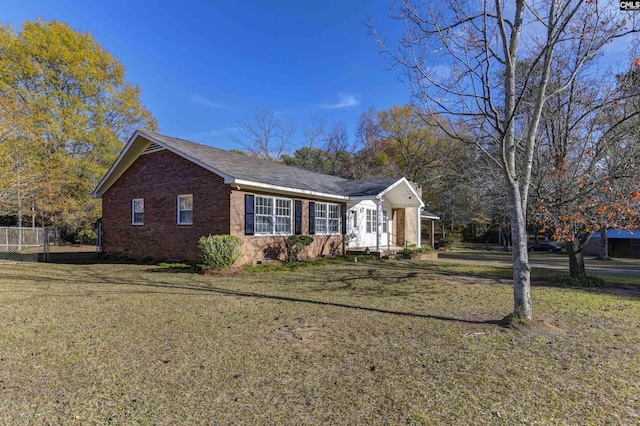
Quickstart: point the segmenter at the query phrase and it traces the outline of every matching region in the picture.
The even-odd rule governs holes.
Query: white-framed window
[[[255,234],[264,235],[290,235],[292,232],[292,200],[290,199],[260,196],[255,196]]]
[[[132,225],[144,225],[144,199],[132,199]]]
[[[292,233],[292,200],[286,199],[276,198],[275,201],[276,208],[275,211],[275,233],[280,235],[281,234],[287,234],[287,235]]]
[[[328,204],[328,229],[329,233],[334,234],[340,233],[340,206],[336,204]]]
[[[315,202],[315,234],[340,234],[340,206],[337,204]]]
[[[388,224],[389,220],[388,211],[383,211],[382,228],[382,232],[384,233],[388,233]]]
[[[320,203],[316,202],[315,207],[315,234],[326,234],[328,229],[327,224],[327,203]]]
[[[357,229],[358,227],[358,213],[355,209],[351,211],[352,215],[352,227],[353,229]]]
[[[273,198],[269,197],[255,196],[255,234],[273,234]]]
[[[366,232],[369,233],[376,233],[377,223],[377,211],[373,209],[367,209],[366,212]]]
[[[177,219],[177,223],[185,225],[186,224],[193,224],[193,194],[187,194],[185,195],[179,195],[177,199],[177,212],[178,210]]]

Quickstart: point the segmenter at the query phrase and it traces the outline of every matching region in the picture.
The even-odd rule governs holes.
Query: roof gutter
[[[325,193],[314,191],[288,187],[284,187],[239,179],[224,179],[226,184],[236,185],[239,187],[247,187],[251,189],[264,189],[264,190],[290,194],[297,194],[321,198],[325,198],[334,200],[347,201],[351,199],[350,197],[340,195]]]

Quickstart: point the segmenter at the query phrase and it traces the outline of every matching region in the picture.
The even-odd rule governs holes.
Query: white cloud
[[[228,108],[227,106],[213,101],[204,97],[197,95],[190,95],[189,98],[191,101],[207,106],[214,108],[224,109]]]
[[[327,104],[320,104],[319,107],[326,109],[335,109],[351,107],[358,105],[361,102],[354,95],[350,94],[339,94],[338,96],[339,100],[335,103]]]

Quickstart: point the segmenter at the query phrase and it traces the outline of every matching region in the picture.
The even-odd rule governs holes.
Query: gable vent
[[[143,155],[163,150],[166,149],[162,147],[156,143],[153,143],[153,142],[140,154]]]

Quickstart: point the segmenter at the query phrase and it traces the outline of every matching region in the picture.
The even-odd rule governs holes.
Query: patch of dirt
[[[96,245],[91,245],[69,244],[61,244],[59,245],[53,245],[49,248],[51,253],[73,253],[78,252],[83,253],[87,252],[96,253]]]
[[[620,296],[625,296],[640,297],[640,286],[632,285],[611,285],[606,288],[606,290],[611,293]]]
[[[244,269],[240,267],[233,267],[235,268],[221,269],[207,269],[203,271],[203,275],[208,276],[233,276],[240,275],[244,273]]]
[[[328,337],[323,329],[319,327],[304,324],[304,320],[300,318],[296,318],[292,323],[287,323],[280,326],[274,331],[274,336],[278,343],[292,347],[302,352],[316,352],[321,350],[328,345],[329,341]]]
[[[560,327],[545,320],[533,320],[523,323],[514,323],[508,326],[509,329],[515,330],[524,334],[542,337],[559,337],[567,335],[567,331]]]

